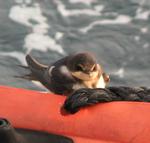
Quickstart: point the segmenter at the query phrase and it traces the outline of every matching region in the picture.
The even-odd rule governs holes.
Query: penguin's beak
[[[86,73],[79,71],[77,72],[72,72],[72,75],[79,79],[86,80],[90,80],[95,79],[98,75],[98,71],[90,72]]]

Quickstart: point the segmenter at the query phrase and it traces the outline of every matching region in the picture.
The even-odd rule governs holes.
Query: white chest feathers
[[[106,84],[102,75],[101,75],[96,85],[96,88],[105,88]]]
[[[76,90],[83,88],[105,88],[106,84],[104,80],[103,76],[100,76],[100,77],[97,82],[97,83],[92,86],[92,84],[88,81],[89,82],[85,82],[81,84],[82,83],[77,83],[73,85],[73,89]]]

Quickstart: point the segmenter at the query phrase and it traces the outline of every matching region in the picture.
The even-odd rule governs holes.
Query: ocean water
[[[117,86],[121,85],[128,86],[150,86],[150,0],[74,0],[8,0],[10,1],[0,0],[0,84],[17,87],[40,90],[42,89],[35,84],[29,81],[15,78],[14,75],[20,75],[26,72],[25,70],[18,67],[21,64],[26,65],[25,58],[26,54],[30,53],[39,61],[44,64],[49,64],[71,53],[84,51],[88,51],[92,52],[96,55],[98,62],[102,64],[104,69],[110,76],[111,81],[110,86]]]

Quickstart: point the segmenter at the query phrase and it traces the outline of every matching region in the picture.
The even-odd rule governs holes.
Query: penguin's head
[[[73,76],[79,79],[84,80],[90,80],[96,78],[99,72],[98,71],[98,66],[96,60],[92,54],[87,52],[83,52],[85,53],[80,53],[70,56],[71,57],[68,62],[68,67],[70,70]]]

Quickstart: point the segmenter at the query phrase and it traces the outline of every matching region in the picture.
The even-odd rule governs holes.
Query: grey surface
[[[150,38],[150,1],[130,0],[93,0],[94,2],[90,4],[78,3],[72,3],[68,0],[59,1],[47,0],[40,1],[30,0],[8,0],[10,1],[0,0],[0,84],[31,89],[42,89],[28,81],[14,78],[13,76],[24,73],[24,70],[15,66],[18,64],[22,64],[21,61],[24,62],[24,57],[27,52],[27,48],[25,46],[25,40],[33,31],[33,27],[39,24],[40,18],[36,21],[34,18],[30,18],[31,26],[19,22],[13,18],[10,18],[11,10],[16,6],[23,9],[23,7],[30,8],[32,9],[37,3],[42,13],[42,17],[46,18],[45,23],[51,26],[45,30],[48,32],[45,35],[54,39],[56,43],[62,47],[65,52],[63,55],[57,51],[53,51],[49,47],[47,51],[43,51],[44,47],[42,45],[40,50],[31,47],[31,54],[43,63],[50,63],[64,56],[69,53],[84,51],[89,51],[93,52],[108,74],[110,74],[111,81],[110,85],[139,86],[149,86],[150,84]],[[131,19],[130,23],[118,24],[105,24],[107,23],[96,25],[85,33],[81,31],[94,22],[102,20],[113,20],[122,15],[123,15]],[[104,9],[100,13],[102,15],[93,15],[93,16],[86,14],[72,14],[72,16],[63,16],[61,12],[57,9],[64,5],[68,12],[69,13],[76,12],[81,13],[84,8],[96,12],[93,8],[99,5],[103,5]],[[58,39],[55,38],[57,32],[63,33],[62,38]],[[137,10],[142,15],[141,18],[137,18]],[[38,40],[39,43],[35,42],[35,45],[40,44],[44,40]],[[144,19],[146,12],[148,16]],[[19,11],[16,15],[22,14]],[[141,28],[147,29],[145,31]]]

